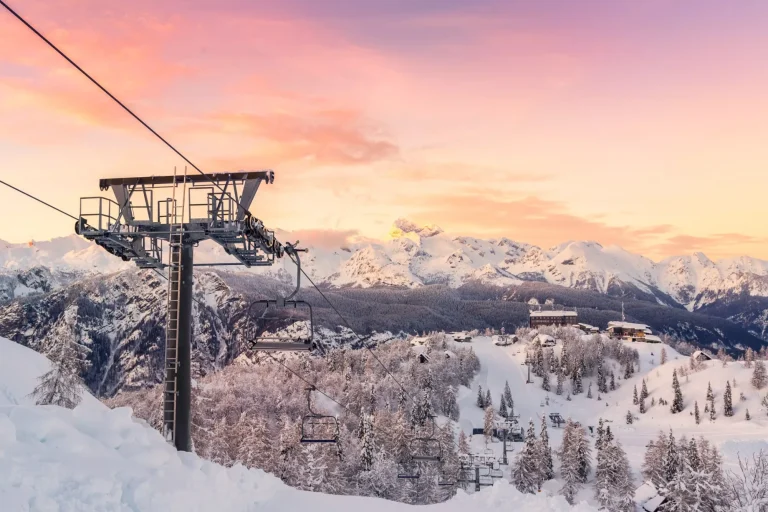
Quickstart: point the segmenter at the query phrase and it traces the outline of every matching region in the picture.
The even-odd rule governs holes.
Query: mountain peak
[[[424,226],[420,226],[412,221],[404,218],[399,218],[394,222],[392,232],[393,236],[401,235],[399,233],[414,233],[424,238],[434,236],[443,233],[443,229],[433,224],[429,224]]]

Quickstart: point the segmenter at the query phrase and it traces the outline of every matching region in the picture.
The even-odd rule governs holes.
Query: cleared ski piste
[[[49,368],[48,360],[36,352],[0,337],[0,510],[45,512],[104,511],[136,512],[201,511],[253,511],[276,512],[311,510],[315,512],[345,511],[388,512],[415,509],[409,505],[372,498],[328,495],[295,490],[283,484],[279,479],[260,470],[249,470],[241,466],[226,468],[190,454],[177,453],[161,436],[142,421],[132,418],[130,409],[124,408],[111,410],[86,393],[78,408],[69,410],[53,406],[35,406],[28,397],[38,377]],[[498,482],[495,486],[471,495],[461,492],[449,502],[421,507],[436,512],[498,511],[515,509],[529,511],[592,511],[597,509],[585,504],[570,508],[563,498],[523,495],[506,482]]]
[[[584,393],[566,400],[571,384],[566,379],[563,396],[555,395],[556,378],[550,377],[551,392],[541,389],[541,379],[532,375],[533,384],[526,384],[527,368],[524,363],[526,344],[521,342],[505,347],[494,345],[491,337],[479,336],[461,346],[471,346],[481,362],[481,369],[470,388],[461,388],[459,395],[460,417],[459,424],[466,434],[471,434],[472,428],[483,428],[485,414],[476,404],[478,385],[491,390],[494,408],[498,408],[505,381],[509,382],[515,404],[515,413],[520,415],[521,426],[527,431],[529,418],[533,418],[538,436],[542,416],[546,416],[551,447],[556,450],[562,442],[562,428],[553,428],[547,414],[558,411],[564,419],[571,418],[585,426],[597,426],[599,418],[603,418],[627,453],[638,487],[642,482],[640,471],[648,442],[657,437],[659,430],[667,432],[672,429],[676,438],[704,436],[720,449],[724,459],[724,471],[736,467],[738,454],[749,457],[761,449],[768,450],[768,417],[760,402],[768,387],[759,391],[750,384],[752,369],[745,368],[741,362],[730,362],[725,368],[716,360],[705,362],[703,369],[687,377],[679,377],[685,405],[683,413],[672,414],[668,406],[650,405],[651,399],[662,397],[672,403],[672,373],[674,368],[689,364],[689,358],[678,353],[667,345],[625,342],[639,352],[641,369],[626,381],[616,369],[616,390],[602,396],[599,402],[595,378],[583,378]],[[647,413],[640,414],[637,406],[632,404],[634,385],[640,393],[642,379],[646,379],[649,397],[646,401]],[[732,389],[734,417],[723,417],[723,394],[727,380],[733,385],[734,377],[738,386]],[[717,413],[717,419],[712,423],[704,409],[708,381],[712,385]],[[544,484],[543,492],[555,495],[563,484],[557,478]],[[591,482],[582,489],[577,498],[595,504]],[[472,450],[481,453],[486,447],[483,436],[472,437]],[[522,443],[508,443],[508,457],[511,465]],[[702,422],[697,426],[692,414],[695,399],[699,405]],[[500,458],[503,443],[496,441],[488,445]],[[625,424],[628,409],[637,417],[632,425]],[[661,347],[666,349],[668,361],[660,366]],[[593,387],[593,399],[586,398],[590,381]],[[748,407],[752,420],[745,420],[745,412]],[[744,392],[747,401],[739,401],[740,392]],[[556,474],[560,463],[555,456]],[[596,453],[593,449],[593,470]],[[555,350],[559,355],[559,341]]]

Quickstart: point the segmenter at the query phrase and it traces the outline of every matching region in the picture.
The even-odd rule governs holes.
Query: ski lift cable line
[[[303,268],[299,268],[301,272],[334,311],[341,319],[347,328],[357,337],[358,341],[364,340],[356,332],[345,318],[335,306],[313,281]],[[374,358],[397,384],[406,395],[410,399],[412,403],[416,403],[416,400],[409,394],[405,388],[394,376],[386,366],[370,348],[366,344],[365,347]]]
[[[297,372],[275,357],[269,352],[264,352],[267,356],[297,378],[324,396],[344,409],[355,417],[362,419],[362,415],[354,411],[344,404],[335,399]],[[389,433],[371,424],[371,428],[380,433],[383,434],[389,435]]]
[[[4,181],[0,180],[0,183],[44,205],[77,221],[78,218],[38,198],[33,195],[26,192]]]
[[[297,372],[275,357],[269,352],[264,352],[267,356],[297,378],[324,396],[344,409],[355,417],[362,419],[362,415],[349,408],[347,405],[343,404],[328,394]],[[390,434],[371,423],[371,428],[379,433],[388,435]],[[454,439],[452,441],[453,447],[458,448],[458,442]]]
[[[156,131],[147,123],[116,97],[61,50],[25,19],[7,4],[4,0],[0,0],[0,4],[11,14],[25,25],[29,29],[83,75],[143,126],[194,169],[208,180],[224,194],[234,201],[234,203],[248,215],[252,215],[250,211],[239,202],[227,191],[207,174],[203,171]],[[75,217],[72,218],[79,220]]]

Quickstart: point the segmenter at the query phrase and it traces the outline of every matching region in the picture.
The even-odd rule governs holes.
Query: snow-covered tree
[[[505,382],[505,387],[503,393],[504,399],[508,407],[512,407],[513,402],[514,404],[512,393],[508,381]]]
[[[582,483],[585,483],[591,469],[591,448],[585,430],[569,419],[566,424],[563,434],[563,441],[558,454],[561,461],[561,475],[564,482],[561,492],[569,502],[573,503],[574,498]]]
[[[542,384],[542,389],[548,392],[550,391],[549,375],[548,371],[543,373]]]
[[[489,388],[486,392],[485,399],[484,404],[485,402],[485,408],[493,406],[491,394],[490,390]]]
[[[708,382],[708,387],[706,397],[706,399],[708,402],[714,400],[714,395],[711,386],[711,382]]]
[[[645,414],[646,410],[645,401],[644,399],[640,399],[639,406],[639,411],[641,414]]]
[[[508,417],[508,413],[506,405],[506,401],[503,394],[502,395],[500,401],[499,414],[501,417],[506,418]]]
[[[700,413],[697,400],[696,402],[695,400],[694,407],[694,415],[696,425],[700,424]]]
[[[714,421],[716,418],[716,411],[715,407],[714,398],[713,398],[708,405],[709,413],[709,417],[710,421]]]
[[[619,512],[634,512],[635,508],[633,499],[634,488],[630,466],[626,454],[619,443],[615,440],[607,441],[603,440],[597,451],[597,462],[595,472],[595,497],[600,504],[608,510]]]
[[[628,424],[632,424],[634,419],[632,414],[631,411],[628,410],[626,416],[626,423]]]
[[[523,448],[517,456],[512,469],[512,482],[519,491],[525,493],[536,493],[540,487],[541,483],[541,477],[539,461],[539,450],[533,420],[531,419]]]
[[[463,430],[460,430],[458,438],[458,453],[464,455],[468,455],[470,451],[469,443],[466,435]]]
[[[661,352],[660,364],[663,365],[667,362],[667,353],[665,347],[662,347]]]
[[[754,387],[758,389],[762,389],[768,381],[768,376],[766,372],[766,366],[764,360],[757,360],[754,364],[754,368],[752,377],[751,382]]]
[[[573,394],[579,394],[583,392],[582,374],[580,368],[577,368],[574,373],[572,390]]]
[[[744,357],[745,364],[744,365],[745,368],[751,368],[754,360],[754,352],[751,348],[747,348]]]
[[[653,483],[655,487],[660,488],[666,485],[666,480],[664,470],[664,457],[667,441],[667,437],[663,432],[659,432],[657,439],[649,442],[645,455],[642,467],[642,474],[644,479]]]
[[[638,396],[637,386],[635,385],[633,389],[633,405],[638,405],[639,401]]]
[[[592,382],[590,382],[588,387],[587,398],[589,398],[589,399],[593,398],[592,391]]]
[[[723,412],[724,416],[729,417],[733,416],[734,412],[733,413],[732,396],[731,387],[729,381],[726,382],[726,387],[725,391],[723,395],[724,407]]]
[[[551,447],[550,447],[549,442],[546,417],[542,416],[541,421],[540,434],[538,442],[538,450],[539,470],[542,481],[546,481],[554,478],[553,460]]]
[[[563,370],[559,368],[557,372],[557,383],[555,393],[556,395],[561,396],[563,393],[564,375]]]
[[[674,393],[674,398],[671,407],[671,412],[674,414],[682,411],[684,407],[683,402],[683,398],[680,386],[678,379],[676,370],[673,370],[673,380],[672,384]]]
[[[495,414],[494,410],[492,406],[488,406],[485,410],[484,417],[484,434],[486,442],[490,441],[492,437],[493,433],[494,426]]]
[[[640,395],[640,400],[642,400],[646,399],[649,395],[645,379],[642,380],[642,385]]]
[[[374,436],[374,430],[372,424],[372,419],[371,415],[363,414],[362,442],[361,461],[364,470],[369,471],[372,467],[374,462],[376,451]]]
[[[479,408],[484,409],[486,408],[486,404],[485,395],[483,392],[482,386],[478,386],[478,392],[477,397],[476,404]]]
[[[725,478],[725,487],[727,499],[731,504],[731,510],[750,512],[764,512],[768,506],[768,454],[762,450],[753,455],[751,461],[738,455],[739,467],[738,471],[730,471]]]
[[[746,409],[745,418],[747,421],[751,420],[751,415],[750,417],[749,411],[750,410]]]
[[[37,405],[56,405],[66,408],[72,409],[80,402],[82,393],[82,382],[80,375],[85,366],[85,354],[88,349],[70,337],[63,337],[54,343],[45,354],[51,362],[51,368],[38,378],[38,383],[31,395]]]

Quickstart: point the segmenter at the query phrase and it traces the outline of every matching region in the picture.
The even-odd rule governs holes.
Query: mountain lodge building
[[[529,318],[529,328],[536,328],[542,326],[561,326],[576,325],[578,322],[578,316],[576,311],[531,311]]]

